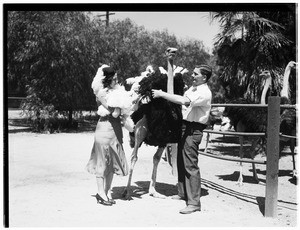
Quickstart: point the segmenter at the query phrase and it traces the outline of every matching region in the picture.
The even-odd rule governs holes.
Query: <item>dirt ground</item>
[[[202,179],[202,211],[187,215],[180,214],[179,210],[185,207],[184,201],[173,200],[168,197],[176,193],[176,179],[171,172],[171,168],[167,162],[163,160],[159,164],[156,189],[161,193],[167,196],[167,199],[157,199],[148,195],[147,191],[150,180],[152,168],[152,158],[156,148],[151,146],[141,145],[138,161],[134,170],[132,182],[133,199],[129,201],[122,199],[121,195],[129,178],[115,176],[113,183],[113,196],[117,203],[110,207],[97,204],[94,196],[97,190],[95,177],[85,171],[85,166],[89,158],[93,142],[93,131],[74,133],[40,134],[33,133],[22,130],[16,131],[16,127],[9,126],[11,130],[8,134],[9,186],[9,227],[81,227],[93,227],[102,228],[115,227],[162,228],[166,227],[179,228],[195,227],[193,228],[214,227],[220,228],[237,227],[296,227],[298,214],[297,199],[297,186],[291,175],[292,165],[292,158],[287,148],[287,155],[280,157],[279,166],[278,213],[277,218],[264,218],[264,203],[266,180],[266,165],[257,165],[258,176],[260,180],[258,184],[253,181],[251,164],[244,163],[244,183],[242,187],[237,185],[239,162],[225,161],[200,155],[199,162]],[[238,151],[238,142],[236,138],[213,134],[210,147],[227,155],[231,154],[236,156]],[[124,129],[124,148],[129,162],[132,150],[129,145],[128,132]],[[204,147],[206,135],[204,136],[200,148]],[[256,159],[265,160],[264,156],[258,155]],[[230,143],[229,149],[223,146]]]

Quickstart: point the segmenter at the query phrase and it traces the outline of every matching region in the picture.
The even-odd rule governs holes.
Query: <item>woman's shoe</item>
[[[113,204],[116,204],[116,201],[113,199],[109,199],[107,200]]]
[[[113,204],[109,201],[104,200],[98,193],[97,193],[95,197],[96,197],[97,203],[99,203],[107,206],[111,206]]]

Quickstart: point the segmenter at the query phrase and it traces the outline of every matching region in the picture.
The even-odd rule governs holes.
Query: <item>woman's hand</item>
[[[162,90],[158,90],[152,89],[152,94],[153,98],[158,98],[162,96],[162,92],[164,92]]]

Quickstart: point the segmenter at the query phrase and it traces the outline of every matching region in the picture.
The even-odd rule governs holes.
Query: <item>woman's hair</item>
[[[112,80],[116,72],[115,71],[112,67],[106,67],[104,68],[103,69],[103,75],[105,76],[103,80],[102,79],[103,87],[104,88],[106,88],[110,86],[112,82]]]

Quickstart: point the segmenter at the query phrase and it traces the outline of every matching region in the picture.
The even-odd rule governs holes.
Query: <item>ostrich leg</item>
[[[157,192],[155,188],[156,182],[157,170],[159,162],[161,158],[162,154],[164,150],[164,147],[159,147],[157,150],[157,151],[153,157],[153,168],[152,175],[149,187],[149,195],[152,196],[156,198],[165,198],[167,197]]]
[[[252,144],[250,154],[251,159],[253,160],[255,156],[256,149],[257,143],[258,145],[259,138],[254,138],[256,139],[252,140]],[[253,178],[255,179],[258,184],[259,182],[259,180],[257,175],[255,163],[252,163],[253,174]]]
[[[131,193],[130,189],[133,171],[133,170],[138,158],[137,156],[138,152],[138,149],[145,138],[146,137],[148,128],[147,127],[147,121],[145,116],[140,120],[138,121],[135,127],[135,143],[133,151],[131,155],[131,163],[129,173],[128,181],[127,186],[124,191],[122,195],[125,199],[130,200],[131,198]]]
[[[243,147],[244,141],[244,136],[239,136],[240,149],[239,152],[240,159],[242,159],[244,155]],[[243,184],[243,164],[244,163],[240,162],[240,173],[237,183],[240,186],[244,185]],[[244,132],[244,131],[246,128],[244,124],[240,121],[239,121],[236,127],[237,132]]]
[[[239,136],[239,140],[240,146],[239,153],[240,159],[242,159],[244,155],[243,148],[244,138],[243,136]],[[243,184],[243,169],[242,162],[240,162],[240,172],[239,177],[237,183],[240,186],[244,185]]]
[[[210,133],[207,133],[206,145],[204,151],[205,152],[207,152],[207,149],[210,137]]]
[[[165,152],[167,160],[167,162],[168,162],[171,167],[173,163],[172,162],[172,156],[171,158],[172,150],[172,146],[171,146],[167,144],[166,149],[165,147]]]
[[[252,144],[250,154],[251,159],[253,160],[254,158],[256,149],[255,148],[257,145],[259,139],[257,138],[256,138],[252,140]],[[242,136],[241,136],[239,138],[240,145],[240,149],[239,154],[241,160],[244,156],[243,145],[244,141],[244,137]],[[240,173],[239,177],[238,182],[237,182],[239,186],[242,186],[243,184],[243,169],[242,162],[240,162]],[[253,178],[255,179],[258,184],[259,182],[259,180],[257,174],[255,163],[252,163],[253,174]]]
[[[292,155],[293,165],[293,178],[297,178],[297,173],[295,161],[295,143],[296,141],[291,139],[290,142],[290,147]]]

